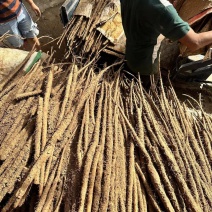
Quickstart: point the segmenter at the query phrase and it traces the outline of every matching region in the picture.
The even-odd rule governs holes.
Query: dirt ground
[[[59,10],[60,5],[52,8],[50,8],[46,11],[44,13],[41,18],[38,22],[38,24],[40,31],[40,37],[44,36],[48,36],[53,38],[53,39],[57,39],[62,34],[63,30],[63,25],[60,19]],[[59,60],[61,60],[63,57],[64,53],[66,49],[66,47],[64,44],[59,50],[57,43],[58,40],[56,40],[52,43],[48,43],[52,41],[52,39],[51,38],[45,37],[44,38],[40,38],[41,45],[43,45],[42,50],[45,52],[51,51],[52,50],[52,46],[54,46],[55,53],[55,57]]]
[[[60,8],[63,2],[63,1],[59,0],[51,1],[48,5],[39,0],[36,2],[40,9],[42,13],[42,15],[40,19],[38,19],[30,9],[26,3],[28,10],[32,16],[33,20],[37,23],[39,30],[39,34],[38,36],[41,43],[42,49],[42,51],[47,52],[55,51],[55,58],[57,58],[57,60],[62,60],[63,56],[66,49],[65,43],[59,50],[57,43],[57,39],[62,33],[64,29],[64,27],[61,21],[60,16]],[[56,40],[53,42],[51,41]]]
[[[183,102],[187,102],[189,101],[192,105],[195,109],[199,109],[200,105],[201,105],[204,111],[210,114],[212,114],[212,98],[211,94],[212,88],[207,91],[201,91],[198,87],[193,89],[189,89],[185,86],[189,87],[189,85],[188,84],[184,84],[185,87],[181,87],[178,85],[175,86],[175,91],[179,99]]]

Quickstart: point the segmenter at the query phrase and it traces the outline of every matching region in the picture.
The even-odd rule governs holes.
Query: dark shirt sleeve
[[[174,7],[171,5],[169,6],[164,8],[161,14],[159,26],[159,32],[171,40],[174,41],[178,40],[186,35],[190,29],[190,28],[189,24],[181,19],[178,14]]]

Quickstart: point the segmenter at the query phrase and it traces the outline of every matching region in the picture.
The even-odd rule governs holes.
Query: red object
[[[3,23],[11,20],[12,19],[13,19],[20,13],[21,9],[21,2],[18,0],[6,0],[2,1],[2,0],[0,2],[0,23]]]
[[[209,8],[200,13],[196,15],[188,20],[189,25],[192,25],[203,18],[204,17],[209,14],[212,13],[212,8]]]

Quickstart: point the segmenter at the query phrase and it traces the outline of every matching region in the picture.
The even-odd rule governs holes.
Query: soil
[[[188,100],[190,103],[187,105],[193,107],[198,110],[200,109],[200,105],[201,105],[204,111],[209,114],[212,114],[212,106],[211,108],[212,102],[212,87],[207,89],[208,90],[202,90],[197,86],[199,85],[193,86],[191,87],[189,83],[181,84],[179,84],[175,83],[174,85],[175,91],[177,95],[181,102],[187,102],[188,104]]]
[[[62,6],[63,0],[58,0],[52,1],[48,4],[43,3],[43,1],[40,2],[39,0],[35,3],[39,6],[42,14],[40,19],[39,19],[35,16],[33,10],[32,12],[30,7],[26,4],[26,6],[32,18],[37,24],[39,31],[38,39],[39,38],[40,39],[42,51],[45,52],[50,52],[55,51],[55,57],[58,61],[62,60],[66,49],[65,43],[59,50],[57,43],[58,40],[55,40],[52,44],[51,40],[56,39],[61,36],[62,32],[63,34],[64,27],[61,21],[60,14],[60,7]]]
[[[59,6],[53,7],[54,8],[50,8],[46,11],[45,11],[41,18],[38,22],[37,24],[38,24],[40,31],[39,37],[45,36],[48,36],[53,38],[54,39],[56,39],[61,36],[62,33],[64,29],[64,27],[60,19],[59,10]],[[42,51],[47,52],[49,51],[50,53],[53,49],[55,52],[55,58],[60,61],[61,60],[64,58],[65,50],[66,52],[66,47],[65,43],[60,47],[62,48],[58,48],[57,41],[59,40],[55,40],[53,43],[49,43],[52,39],[51,39],[47,37],[45,38],[41,38],[40,40],[42,48]]]

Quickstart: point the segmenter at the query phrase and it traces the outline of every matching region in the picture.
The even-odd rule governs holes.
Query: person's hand
[[[40,18],[41,16],[41,12],[39,8],[36,4],[32,3],[34,4],[31,4],[31,7],[34,12],[35,12],[36,16]]]

